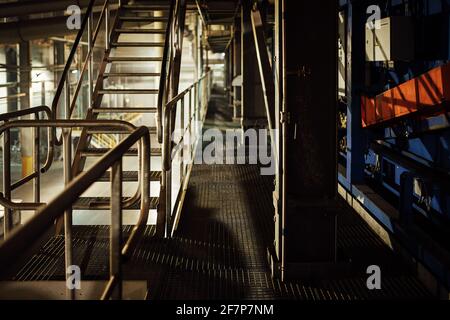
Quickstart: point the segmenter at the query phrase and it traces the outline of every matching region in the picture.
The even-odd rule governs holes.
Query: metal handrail
[[[163,170],[171,170],[171,149],[176,148],[176,144],[175,146],[171,143],[173,130],[172,129],[172,115],[176,110],[178,102],[183,98],[194,88],[198,87],[202,81],[210,75],[211,71],[209,71],[205,74],[194,83],[176,96],[168,103],[166,105],[164,109],[163,120],[164,135],[163,136],[163,161],[162,159],[163,166]]]
[[[88,5],[86,12],[81,24],[79,32],[78,32],[74,42],[65,66],[62,73],[61,78],[56,90],[54,98],[52,104],[52,111],[56,120],[56,115],[58,103],[65,84],[66,79],[71,65],[75,56],[78,47],[92,11],[94,4],[96,0],[91,0]]]
[[[9,112],[4,113],[0,114],[0,121],[6,122],[14,118],[22,117],[28,115],[34,114],[37,120],[39,120],[39,113],[44,111],[47,115],[47,118],[50,119],[52,118],[52,112],[49,107],[45,106],[35,107],[26,109]],[[49,135],[47,143],[47,157],[44,164],[40,170],[41,174],[47,172],[51,165],[52,165],[54,152],[54,146],[52,142],[53,138],[52,137],[52,131],[49,131],[48,134]],[[28,179],[27,182],[34,177],[28,176],[22,179]],[[21,183],[19,181],[14,184]],[[30,175],[37,174],[34,173]]]
[[[3,188],[4,196],[2,193],[1,198],[10,203],[11,195],[11,191],[34,179],[34,199],[36,202],[40,201],[40,174],[46,172],[52,164],[54,152],[53,139],[53,130],[48,130],[48,145],[46,162],[42,168],[40,168],[40,137],[39,130],[33,130],[34,150],[34,158],[33,165],[35,171],[12,184],[11,183],[11,171],[10,167],[11,153],[10,149],[11,143],[10,130],[7,129],[3,137],[3,162],[4,162],[2,178],[3,178]],[[34,114],[36,119],[39,119],[39,112],[45,112],[50,120],[52,116],[51,110],[45,106],[41,106],[32,108],[5,113],[0,115],[0,121],[4,121],[4,124],[9,124],[11,119],[27,115]],[[4,218],[3,228],[5,237],[8,235],[13,226],[12,215],[12,208],[5,203]]]
[[[108,10],[109,0],[105,0],[93,35],[92,38],[92,43],[88,51],[80,73],[78,82],[77,84],[69,111],[69,115],[66,116],[69,120],[71,116],[76,105],[76,101],[83,82],[82,80],[94,50],[95,45],[100,29],[101,24],[103,21],[104,17],[108,18]],[[106,36],[108,43],[108,33]]]
[[[47,114],[47,118],[50,119],[52,118],[52,113],[49,107],[45,106],[37,106],[39,107],[34,107],[26,109],[14,111],[6,113],[0,114],[0,121],[6,122],[13,118],[17,118],[22,116],[34,114],[37,118],[40,112],[44,112]],[[52,131],[49,131],[48,148],[47,156],[45,163],[40,170],[41,173],[45,173],[50,167],[53,161],[54,148],[52,136]],[[27,181],[29,181],[29,177]]]
[[[136,129],[125,139],[107,153],[87,171],[81,174],[71,181],[64,191],[47,205],[40,208],[37,213],[25,224],[12,232],[9,238],[0,245],[0,270],[5,270],[10,265],[12,260],[17,258],[34,240],[54,224],[55,219],[59,218],[64,214],[64,210],[68,210],[78,198],[110,168],[112,168],[111,178],[112,188],[111,204],[112,220],[110,267],[110,279],[101,299],[108,299],[113,293],[113,287],[119,283],[119,298],[121,290],[120,285],[121,276],[120,265],[123,256],[128,256],[131,251],[136,246],[138,237],[143,233],[148,217],[150,189],[149,177],[150,159],[150,141],[148,128],[143,126]],[[142,177],[141,181],[142,197],[140,217],[125,245],[120,249],[122,207],[121,207],[122,159],[126,152],[139,140],[142,153],[141,162],[142,168],[141,173]],[[59,126],[71,126],[67,120],[67,123]],[[129,127],[129,124],[123,124],[122,127]],[[113,222],[119,221],[119,226]]]
[[[197,103],[194,107],[194,117],[190,115],[188,127],[192,130],[192,118],[201,117],[201,121],[203,121],[206,113],[199,109],[203,106],[201,101],[198,101],[198,89],[201,83],[207,79],[208,91],[210,87],[210,76],[213,71],[209,71],[193,84],[173,98],[170,102],[165,105],[163,115],[163,131],[162,174],[162,179],[161,184],[164,188],[165,196],[164,202],[165,218],[164,216],[165,232],[167,237],[171,237],[172,217],[172,176],[171,172],[172,162],[172,150],[177,149],[179,145],[184,141],[181,138],[175,145],[172,143],[173,125],[175,118],[177,107],[177,103],[181,101],[181,120],[184,124],[184,97],[189,93],[189,114],[191,111],[191,97],[193,89],[195,93],[195,103]],[[203,98],[208,99],[207,95],[202,97]],[[184,183],[186,178],[182,177]],[[178,204],[175,205],[178,211]],[[190,152],[194,152],[193,148]]]
[[[165,92],[167,84],[167,76],[169,72],[170,65],[171,64],[167,62],[170,60],[171,50],[170,52],[171,44],[171,36],[170,38],[172,28],[174,12],[175,2],[177,0],[171,0],[168,21],[166,27],[166,34],[164,47],[163,54],[163,58],[161,66],[160,82],[159,87],[157,107],[158,108],[157,117],[159,118],[157,122],[158,128],[158,140],[161,144],[162,140],[162,122],[160,116],[162,113],[165,97]]]
[[[124,130],[131,132],[137,128],[129,122],[118,120],[56,120],[16,120],[14,121],[7,122],[0,127],[0,135],[12,128],[24,128],[28,127],[43,128],[72,128],[76,127],[89,128],[94,128],[98,130],[104,129],[110,131],[116,130],[122,132]],[[41,202],[28,202],[14,203],[0,191],[0,204],[6,208],[14,210],[36,210],[46,203]],[[127,209],[134,205],[141,197],[140,188],[138,188],[134,195],[126,199],[122,204],[123,208]],[[109,207],[108,203],[98,202],[90,204],[92,208],[101,209],[108,209]],[[19,181],[25,183],[31,179],[28,176]],[[138,184],[142,178],[138,176]],[[138,149],[138,156],[141,151]],[[16,181],[15,185],[19,183]]]
[[[179,78],[179,67],[173,65],[181,63],[182,40],[183,38],[186,7],[186,0],[172,0],[170,8],[169,18],[166,30],[166,35],[161,72],[160,83],[158,97],[157,113],[158,119],[158,141],[161,143],[163,139],[162,134],[163,130],[162,121],[162,116],[163,108],[171,97],[168,96],[171,95],[177,94]]]
[[[97,0],[91,0],[88,5],[79,30],[75,39],[59,81],[52,103],[51,109],[55,120],[57,119],[58,104],[65,85],[69,85],[68,79],[69,71],[74,59],[75,55],[87,26],[90,26],[91,22],[93,9],[94,5]],[[89,48],[79,78],[72,101],[68,110],[68,114],[66,114],[66,119],[70,119],[71,116],[76,105],[76,101],[83,81],[83,76],[87,67],[89,70],[89,75],[91,75],[91,68],[92,70],[91,60],[94,49],[94,47],[100,28],[100,26],[106,16],[106,38],[108,43],[109,38],[108,11],[110,0],[105,0],[94,32],[94,36],[91,34],[88,35],[88,44]],[[54,140],[55,138],[54,144],[59,146],[62,145],[62,135],[58,138],[55,131]],[[90,79],[90,91],[92,91],[92,79]],[[93,92],[89,92],[89,96],[90,98]],[[88,31],[91,33],[89,28]]]

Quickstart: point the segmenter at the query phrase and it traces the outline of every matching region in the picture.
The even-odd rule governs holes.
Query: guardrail
[[[131,124],[120,121],[105,121],[107,126],[130,130],[131,134],[102,157],[87,171],[77,176],[74,180],[70,182],[62,193],[46,205],[41,206],[33,217],[27,223],[13,231],[10,235],[0,246],[0,272],[5,270],[32,242],[54,224],[54,221],[64,215],[65,229],[65,240],[66,270],[72,263],[71,207],[83,193],[111,167],[111,197],[109,206],[111,210],[110,252],[110,276],[107,286],[103,292],[102,299],[121,298],[122,287],[121,282],[122,278],[121,267],[123,259],[128,257],[137,244],[137,240],[144,230],[148,218],[150,190],[149,174],[150,170],[150,140],[148,128],[144,127],[135,128]],[[141,205],[139,219],[126,243],[122,246],[122,158],[131,147],[138,142],[138,151],[140,162],[140,191]],[[43,127],[60,127],[64,128],[81,127],[99,127],[99,121],[67,120],[61,120],[56,122],[44,121],[23,120],[8,123],[0,128],[0,134],[14,126]],[[74,289],[67,289],[69,297],[74,298]],[[66,274],[66,278],[70,275]]]
[[[165,106],[163,114],[163,141],[162,164],[162,176],[161,187],[165,192],[166,195],[164,204],[166,214],[165,218],[166,232],[166,236],[170,237],[174,230],[172,230],[172,218],[174,210],[176,217],[180,214],[192,162],[194,158],[195,148],[198,138],[195,134],[201,134],[201,126],[205,117],[211,90],[211,77],[212,71],[209,71],[194,83],[176,96]],[[181,162],[180,181],[179,181],[181,188],[177,193],[176,200],[172,209],[172,163],[177,153],[180,153]],[[188,163],[186,165],[183,145],[188,134],[190,143]],[[173,134],[175,130],[179,130],[181,136],[177,142],[173,142]],[[185,99],[188,95],[188,106],[187,113],[185,113]],[[178,116],[178,129],[177,127],[177,111],[179,111]],[[194,129],[193,122],[199,126]]]
[[[46,113],[48,119],[52,119],[52,112],[46,105],[32,108],[6,113],[0,115],[0,121],[3,121],[6,126],[3,136],[3,143],[2,147],[3,157],[3,195],[0,196],[0,203],[4,205],[5,209],[4,214],[4,236],[6,237],[13,227],[12,214],[13,207],[6,205],[11,199],[11,192],[29,181],[34,180],[33,190],[35,203],[40,201],[40,174],[46,172],[52,164],[54,153],[53,134],[53,130],[48,130],[48,142],[47,155],[45,163],[41,168],[40,163],[40,133],[38,129],[33,129],[33,168],[34,172],[24,177],[15,183],[11,183],[11,157],[10,120],[21,117],[34,114],[35,121],[39,121],[39,113]],[[5,200],[3,204],[1,200]]]
[[[77,103],[78,95],[82,86],[84,74],[88,71],[88,107],[92,107],[92,99],[94,91],[93,78],[93,54],[97,39],[103,22],[105,30],[105,49],[109,50],[110,20],[110,7],[112,0],[104,0],[102,8],[95,29],[93,29],[93,24],[94,20],[93,11],[94,6],[98,0],[91,0],[88,5],[81,24],[80,29],[75,39],[64,68],[53,99],[51,108],[55,121],[58,117],[58,107],[64,87],[66,87],[65,94],[65,118],[70,119]],[[86,56],[79,74],[79,78],[72,99],[70,96],[70,89],[69,72],[75,56],[81,42],[83,35],[87,30],[87,36],[88,50]],[[62,135],[58,138],[55,133],[55,145],[62,146]]]
[[[163,132],[162,117],[163,109],[167,102],[175,96],[178,92],[182,50],[185,24],[185,19],[187,3],[186,0],[171,0],[171,4],[170,8],[169,17],[166,29],[166,34],[161,71],[157,108],[158,108],[157,116],[158,134],[158,141],[162,144],[163,136],[162,138]]]

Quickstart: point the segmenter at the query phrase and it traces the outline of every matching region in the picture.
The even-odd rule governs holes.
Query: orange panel
[[[385,92],[373,98],[366,97],[362,97],[362,126],[364,127],[412,114],[417,112],[427,107],[439,106],[445,101],[450,101],[450,64],[435,68],[420,76],[405,82],[396,87]]]

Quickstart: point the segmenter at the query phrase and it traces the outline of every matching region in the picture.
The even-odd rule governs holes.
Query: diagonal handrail
[[[108,299],[113,295],[115,286],[119,285],[119,294],[114,297],[120,298],[120,282],[122,278],[120,267],[123,258],[128,256],[137,245],[137,239],[143,234],[148,217],[150,189],[149,177],[150,159],[150,145],[149,130],[143,126],[136,129],[125,139],[107,153],[88,170],[84,172],[71,181],[64,191],[47,205],[40,208],[36,214],[26,223],[12,232],[9,238],[0,244],[0,271],[5,271],[14,259],[17,259],[20,255],[37,237],[41,235],[77,201],[79,197],[110,168],[112,168],[111,180],[112,188],[111,206],[112,216],[112,224],[110,253],[110,278],[101,299]],[[122,158],[131,147],[139,141],[139,148],[142,152],[140,160],[142,167],[141,176],[142,174],[141,185],[142,190],[141,213],[139,219],[123,248],[120,243],[122,226],[121,222],[122,208],[120,198],[121,198],[122,170]],[[73,127],[72,120],[65,123],[55,122],[53,126],[66,127]],[[8,128],[0,129],[0,133]],[[119,125],[124,127],[130,124]],[[52,125],[47,122],[47,126]],[[118,225],[114,223],[118,221]]]
[[[78,32],[68,57],[59,82],[53,99],[51,108],[54,119],[57,120],[58,105],[60,101],[64,86],[70,85],[69,84],[68,78],[70,69],[84,33],[86,29],[91,23],[93,8],[97,0],[91,0],[88,5]],[[77,85],[71,102],[65,102],[71,104],[65,117],[69,120],[76,106],[77,98],[83,82],[83,76],[88,68],[89,75],[91,72],[91,61],[93,54],[95,45],[103,20],[105,20],[106,36],[106,42],[109,42],[109,25],[108,21],[110,0],[104,0],[102,8],[94,33],[89,35],[89,48],[82,67]],[[62,135],[58,138],[55,131],[54,136],[54,144],[59,146],[62,145]],[[93,92],[89,92],[90,98]]]
[[[169,62],[171,49],[171,43],[170,36],[172,28],[174,12],[175,4],[176,0],[171,0],[169,12],[168,22],[166,26],[166,34],[164,47],[163,54],[163,58],[161,66],[160,82],[159,87],[157,107],[157,115],[158,119],[157,123],[158,127],[157,134],[158,132],[158,140],[161,144],[162,140],[162,125],[161,116],[165,98],[164,99],[166,87],[170,64]]]
[[[157,106],[158,110],[157,114],[158,118],[158,140],[161,144],[163,141],[163,130],[162,117],[163,109],[167,102],[177,94],[179,81],[183,36],[185,26],[186,0],[172,0],[171,3],[168,23],[166,29],[166,34],[161,73]]]

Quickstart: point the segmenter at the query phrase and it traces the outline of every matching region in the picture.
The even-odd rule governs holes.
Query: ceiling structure
[[[65,23],[65,11],[68,6],[74,4],[74,0],[18,0],[14,1],[4,0],[0,0],[0,43],[16,43],[25,40],[32,40],[47,37],[62,36],[68,34],[75,33],[77,30],[70,30],[64,27]],[[188,9],[199,11],[207,32],[207,41],[210,49],[214,52],[224,52],[231,38],[231,28],[239,8],[240,0],[188,0]],[[87,7],[89,0],[77,0],[77,3],[82,9]],[[99,4],[98,10],[94,9],[94,12],[102,10]],[[152,1],[152,5],[158,2],[158,1]],[[162,3],[167,3],[167,1],[159,1]]]
[[[207,39],[210,49],[214,52],[224,52],[232,36],[232,26],[237,15],[240,2],[239,0],[196,0],[197,5],[203,21],[207,29]]]

